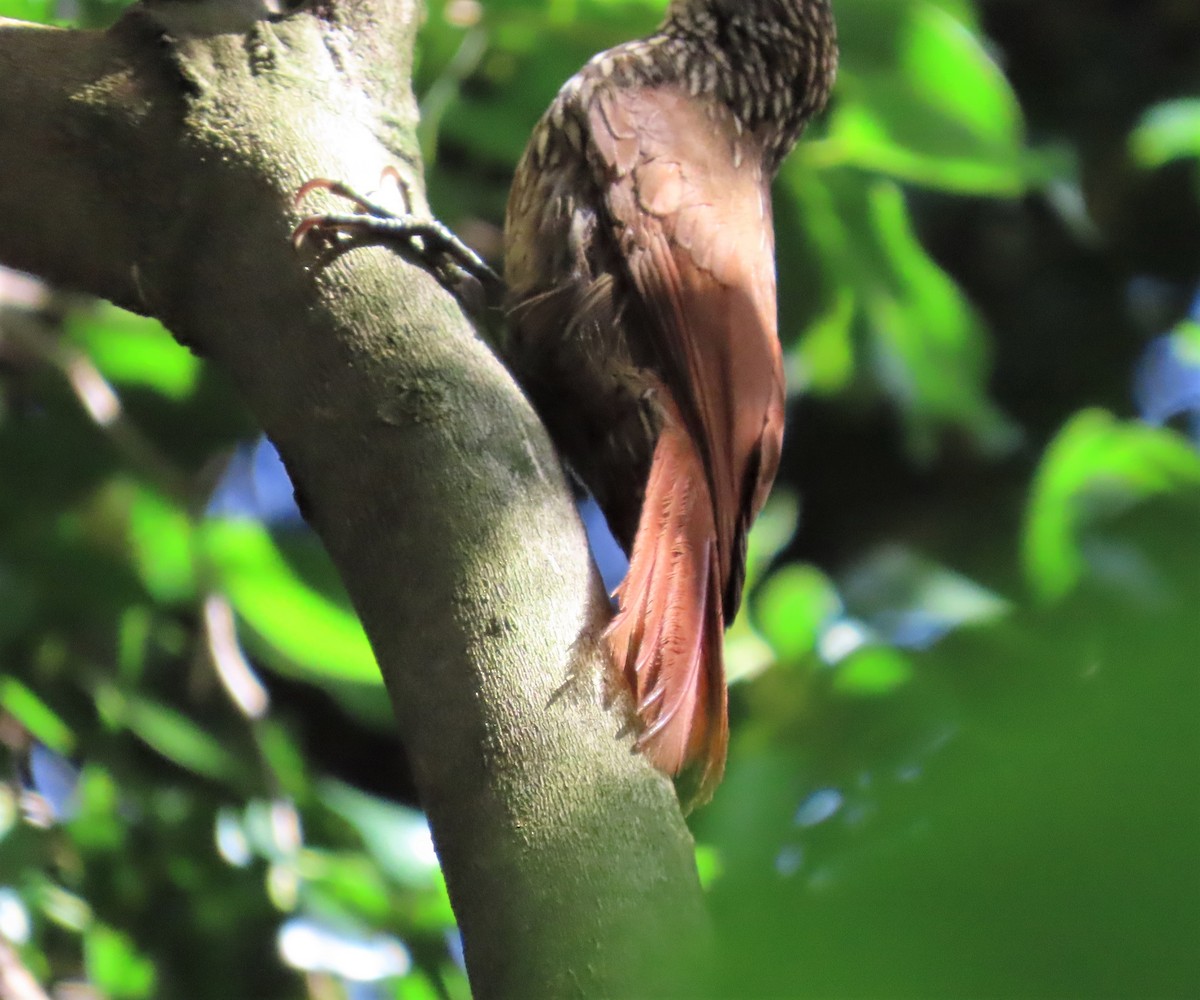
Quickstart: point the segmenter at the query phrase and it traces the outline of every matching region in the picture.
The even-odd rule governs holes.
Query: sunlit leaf
[[[135,999],[152,995],[157,977],[153,963],[138,951],[133,941],[126,935],[108,926],[97,923],[87,929],[84,940],[84,951],[87,970],[90,982],[110,997]]]
[[[53,23],[56,4],[55,0],[0,0],[0,17],[6,17],[26,21],[41,23]]]
[[[70,727],[43,700],[24,684],[12,676],[0,676],[0,706],[17,719],[34,737],[59,754],[69,754],[74,747],[75,739]]]
[[[93,921],[93,910],[86,900],[52,881],[43,872],[36,872],[30,880],[30,896],[37,907],[46,918],[61,927],[71,931],[81,932]]]
[[[800,508],[796,495],[784,489],[775,489],[752,526],[747,545],[745,587],[752,590],[771,562],[792,539],[799,523]]]
[[[153,749],[183,768],[213,779],[230,779],[242,772],[244,765],[219,741],[187,717],[174,709],[144,697],[127,695],[110,686],[103,686],[96,692],[96,704],[101,713],[111,724],[127,728]]]
[[[300,871],[305,883],[304,898],[311,900],[318,899],[326,908],[339,910],[357,917],[382,922],[387,920],[392,903],[388,885],[374,860],[359,853],[334,854],[329,852],[306,849],[299,859]]]
[[[719,852],[710,845],[697,844],[695,850],[697,869],[701,884],[706,888],[710,887],[721,875],[722,868]]]
[[[894,185],[876,184],[870,191],[869,211],[876,235],[892,273],[893,293],[867,294],[866,307],[876,338],[877,368],[883,381],[899,399],[904,400],[923,421],[960,423],[987,437],[1003,436],[1004,422],[986,395],[986,383],[989,366],[987,342],[979,319],[953,281],[927,255],[914,234],[902,193]]]
[[[836,289],[830,307],[809,326],[799,347],[791,356],[792,363],[788,381],[789,386],[798,391],[808,390],[818,393],[833,393],[846,388],[853,378],[855,369],[855,354],[852,340],[856,300],[852,289],[841,287]]]
[[[1183,358],[1194,367],[1200,368],[1200,319],[1186,321],[1180,324],[1173,335],[1178,350]]]
[[[439,867],[427,820],[417,811],[372,796],[339,782],[325,781],[320,784],[318,791],[321,801],[353,826],[362,837],[371,854],[387,872],[403,884],[414,887],[428,887],[434,883]]]
[[[965,26],[974,34],[979,34],[979,17],[976,7],[975,0],[929,0],[933,5],[940,8],[957,21]]]
[[[200,360],[171,336],[159,322],[127,312],[109,304],[101,303],[85,312],[75,312],[69,316],[66,325],[69,339],[85,349],[102,374],[113,382],[150,387],[171,399],[180,400],[190,396],[198,381],[201,368]]]
[[[1103,410],[1083,410],[1068,423],[1047,450],[1033,485],[1022,543],[1025,570],[1037,595],[1048,600],[1064,596],[1079,582],[1087,567],[1082,548],[1083,534],[1095,524],[1146,499],[1175,491],[1200,487],[1200,453],[1172,431],[1129,422],[1120,422]]]
[[[883,646],[865,646],[849,655],[834,668],[833,690],[839,693],[852,696],[869,697],[887,695],[909,681],[913,674],[913,668],[907,657],[898,650]]]
[[[252,521],[212,521],[203,532],[205,550],[215,568],[222,590],[227,594],[239,616],[267,643],[305,673],[355,683],[377,685],[382,682],[371,650],[357,617],[307,585],[287,563],[265,528]]]
[[[989,345],[982,321],[953,280],[928,256],[914,232],[903,193],[896,184],[841,172],[812,173],[799,166],[785,171],[785,183],[801,205],[810,239],[818,246],[826,286],[834,292],[839,324],[851,308],[858,369],[869,372],[905,416],[913,448],[924,457],[932,451],[937,429],[950,425],[969,431],[983,450],[1003,450],[1013,441],[1010,425],[988,397]],[[799,346],[799,369],[820,368],[822,361],[805,338]]]
[[[129,513],[129,531],[133,558],[140,577],[150,594],[161,601],[180,601],[195,593],[195,569],[193,547],[193,522],[185,510],[159,493],[140,486],[133,492]]]
[[[1185,98],[1156,105],[1147,112],[1131,137],[1131,147],[1137,163],[1149,167],[1157,167],[1176,159],[1188,157],[1200,157],[1200,98]]]
[[[450,901],[444,874],[439,867],[430,887],[418,893],[412,907],[412,920],[414,927],[424,932],[434,932],[450,936],[452,940],[457,940],[457,933],[456,919]],[[464,998],[470,995],[464,993]]]
[[[276,721],[268,718],[257,729],[261,750],[275,778],[286,793],[298,800],[306,799],[310,790],[308,773],[305,760],[300,748],[286,728]]]
[[[443,995],[426,975],[418,971],[403,978],[395,987],[395,994],[396,1000],[442,1000]]]
[[[754,591],[762,574],[794,535],[799,517],[799,505],[794,495],[780,488],[772,495],[753,526],[748,540],[744,591],[747,595]],[[747,611],[747,601],[743,600],[735,619],[728,629],[725,638],[725,651],[727,682],[733,683],[753,676],[768,668],[776,659],[769,643],[760,635]]]
[[[115,850],[125,839],[129,828],[124,817],[119,814],[119,791],[111,774],[101,765],[89,762],[83,769],[79,777],[77,797],[77,809],[69,824],[71,836],[77,844],[96,850]]]
[[[812,566],[793,564],[784,567],[767,580],[756,600],[756,617],[763,633],[780,661],[795,662],[813,651],[822,628],[841,606],[836,590],[824,573]]]
[[[1015,95],[978,35],[946,8],[921,0],[846,0],[837,8],[844,55],[840,69],[839,96],[826,141],[806,154],[878,170],[907,180],[951,190],[1014,194],[1023,190],[1032,167],[1023,150],[1021,113]]]

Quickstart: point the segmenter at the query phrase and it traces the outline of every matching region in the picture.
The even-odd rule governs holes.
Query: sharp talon
[[[352,234],[354,230],[359,224],[358,216],[343,216],[327,214],[309,216],[301,220],[294,229],[291,237],[294,248],[299,250],[311,233],[319,237],[330,237],[333,233]]]
[[[405,214],[413,215],[413,207],[411,191],[411,187],[407,179],[403,177],[394,165],[388,164],[382,169],[380,180],[381,185],[385,180],[390,180],[394,185],[404,203]]]
[[[387,165],[381,173],[381,182],[388,181],[394,184],[404,204],[404,211],[400,213],[358,193],[344,184],[325,178],[313,178],[300,187],[292,201],[296,209],[312,191],[323,190],[352,203],[357,213],[323,213],[304,217],[292,231],[292,243],[298,250],[312,234],[329,239],[336,234],[352,236],[393,247],[403,255],[418,261],[440,282],[453,292],[467,275],[491,290],[503,284],[497,274],[439,220],[415,216],[412,212],[411,186],[395,166]]]
[[[327,189],[332,182],[324,178],[313,178],[306,182],[298,189],[293,197],[292,204],[293,208],[298,208],[303,201],[312,191],[320,189]]]
[[[293,198],[293,207],[298,208],[303,200],[314,191],[323,190],[354,203],[361,212],[374,214],[375,206],[369,201],[345,184],[325,178],[313,178],[300,187]]]
[[[291,239],[294,249],[299,250],[310,232],[319,225],[319,217],[315,216],[310,216],[301,221],[293,230],[291,235]]]

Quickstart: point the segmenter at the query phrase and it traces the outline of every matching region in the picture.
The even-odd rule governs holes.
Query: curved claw
[[[320,177],[311,179],[299,188],[292,202],[296,209],[312,191],[323,190],[352,203],[357,213],[325,213],[310,215],[302,219],[292,231],[291,241],[298,250],[311,235],[329,237],[335,234],[364,237],[378,243],[391,246],[407,256],[417,258],[449,288],[457,283],[455,271],[471,276],[486,287],[495,288],[502,284],[501,279],[476,253],[460,241],[449,229],[436,219],[417,216],[411,212],[411,187],[396,167],[389,165],[382,170],[381,180],[389,180],[395,185],[405,207],[402,212],[397,212],[357,192],[343,183]]]
[[[314,191],[323,190],[351,202],[364,219],[379,214],[382,209],[343,183],[322,177],[316,177],[305,182],[296,192],[292,200],[293,208],[299,208],[304,200]],[[299,249],[310,233],[351,232],[355,227],[355,217],[342,214],[323,213],[306,216],[292,231],[291,241],[295,249]]]
[[[310,216],[302,220],[293,230],[291,236],[291,241],[294,249],[299,250],[310,232],[319,225],[319,216]]]
[[[368,202],[345,184],[324,177],[317,177],[309,180],[299,188],[293,198],[293,207],[298,208],[304,199],[315,190],[325,190],[335,195],[351,201],[357,205],[361,211],[367,211]]]
[[[350,227],[343,225],[339,225],[336,219],[327,215],[311,215],[301,220],[292,231],[291,240],[294,249],[299,250],[312,232],[320,236],[333,232],[348,232]]]
[[[380,180],[390,180],[395,186],[404,202],[405,214],[413,215],[413,203],[410,183],[393,164],[386,164],[381,172]]]

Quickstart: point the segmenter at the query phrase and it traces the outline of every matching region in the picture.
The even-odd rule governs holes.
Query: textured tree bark
[[[407,742],[464,937],[468,969],[477,998],[695,996],[678,975],[702,970],[709,932],[688,835],[669,783],[629,749],[625,704],[604,705],[599,633],[608,608],[558,464],[538,419],[452,298],[429,276],[382,248],[358,248],[320,267],[291,249],[292,192],[310,176],[337,177],[364,191],[375,186],[385,163],[402,163],[420,179],[409,76],[417,10],[412,0],[366,0],[275,18],[244,3],[163,3],[132,9],[108,32],[71,32],[0,22],[0,261],[163,319],[173,333],[227,371],[285,458],[310,521],[339,567],[373,644]]]

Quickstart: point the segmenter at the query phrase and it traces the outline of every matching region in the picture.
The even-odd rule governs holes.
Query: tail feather
[[[722,652],[723,624],[720,574],[713,506],[701,457],[676,414],[669,412],[655,449],[627,575],[617,590],[619,609],[605,635],[632,691],[642,727],[637,746],[660,769],[672,775],[696,771],[693,805],[710,797],[723,772],[727,741],[726,698]]]

